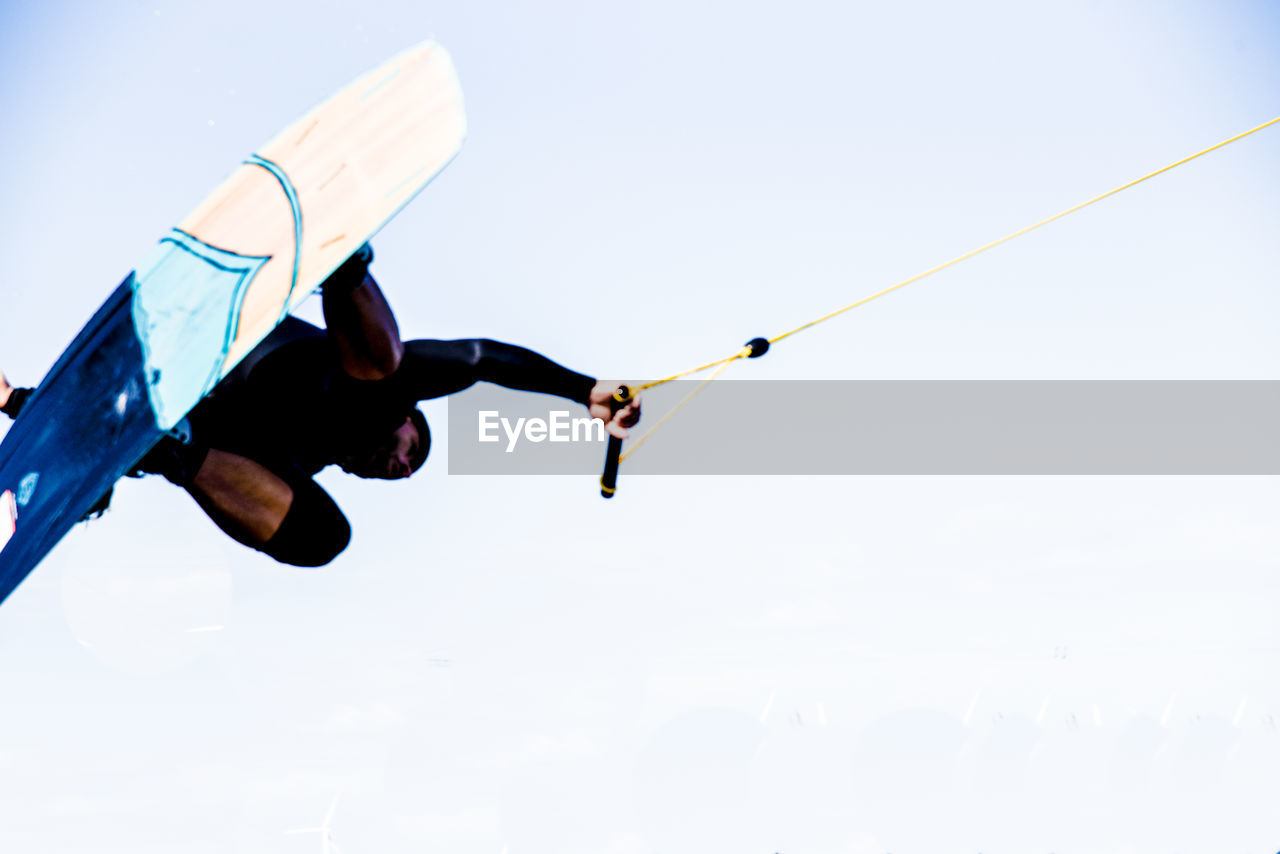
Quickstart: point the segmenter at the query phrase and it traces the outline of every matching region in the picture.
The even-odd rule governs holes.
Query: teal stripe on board
[[[132,312],[135,332],[142,348],[150,402],[161,430],[171,429],[221,378],[223,367],[238,326],[240,309],[249,284],[270,258],[243,255],[213,247],[176,228],[160,242],[138,269],[132,283]]]
[[[270,160],[255,154],[246,159],[245,163],[258,166],[270,172],[280,184],[290,204],[294,223],[295,235],[295,247],[291,281],[288,294],[282,305],[277,323],[281,322],[290,310],[290,303],[299,278],[300,257],[302,237],[302,212],[296,190],[284,170],[277,164]]]

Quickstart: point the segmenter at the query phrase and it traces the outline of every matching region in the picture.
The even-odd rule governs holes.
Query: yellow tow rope
[[[802,325],[768,339],[760,338],[754,339],[732,355],[656,380],[638,386],[638,390],[647,390],[713,368],[718,368],[644,434],[634,441],[627,451],[618,457],[619,462],[634,453],[657,430],[722,372],[730,363],[743,358],[753,358],[763,355],[770,345],[950,267],[1170,170],[1280,122],[1280,116],[1266,122],[1066,209],[917,274]]]

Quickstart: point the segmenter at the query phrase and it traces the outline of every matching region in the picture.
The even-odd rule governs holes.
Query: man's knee
[[[346,518],[327,494],[317,487],[312,490],[296,491],[293,503],[276,533],[258,548],[280,562],[301,567],[319,567],[330,562],[348,546],[351,536],[351,528]]]

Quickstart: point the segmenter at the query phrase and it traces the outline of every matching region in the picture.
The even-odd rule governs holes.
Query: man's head
[[[430,449],[430,431],[424,415],[415,407],[405,418],[404,422],[392,432],[373,450],[347,459],[341,463],[343,470],[363,478],[400,479],[408,477],[418,470],[426,459]]]

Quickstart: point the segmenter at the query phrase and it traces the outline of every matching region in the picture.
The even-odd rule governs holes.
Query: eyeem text
[[[512,420],[501,416],[498,410],[483,410],[478,412],[478,441],[482,443],[496,443],[501,441],[505,433],[506,443],[505,453],[512,453],[521,438],[534,443],[546,441],[555,443],[576,442],[603,442],[605,438],[604,422],[600,419],[584,417],[572,418],[569,411],[550,411],[548,419],[522,417]]]

